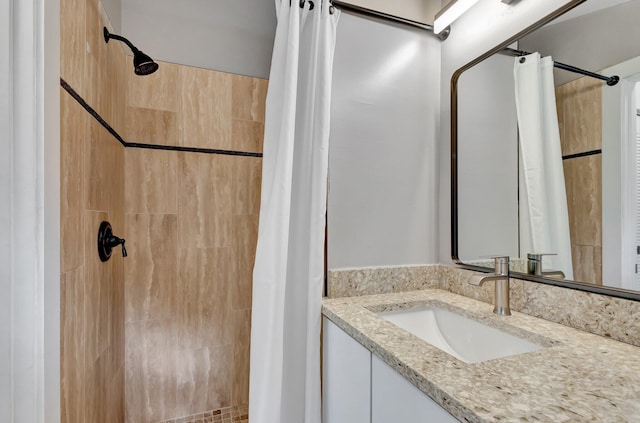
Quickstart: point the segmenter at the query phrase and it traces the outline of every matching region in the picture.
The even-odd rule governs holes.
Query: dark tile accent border
[[[93,117],[125,147],[127,147],[127,143],[97,112],[75,91],[64,79],[60,78],[60,83],[61,87],[67,91],[89,114]]]
[[[259,158],[263,157],[263,153],[227,150],[174,146],[128,142],[121,137],[116,130],[112,127],[67,83],[64,79],[60,78],[60,85],[66,91],[94,118],[117,140],[126,148],[136,148],[162,150],[187,152],[239,156],[257,157]]]
[[[598,150],[595,150],[584,152],[573,154],[562,156],[562,160],[567,160],[577,158],[594,155],[601,154],[602,150],[600,149],[596,149]]]

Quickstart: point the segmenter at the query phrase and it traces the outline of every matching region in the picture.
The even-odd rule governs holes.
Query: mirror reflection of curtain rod
[[[607,85],[612,86],[616,85],[620,79],[618,76],[613,76],[609,77],[585,70],[569,65],[554,61],[554,67],[564,70],[576,73],[606,81]],[[521,50],[514,49],[510,48],[506,48],[501,51],[501,53],[517,57],[531,54],[531,53]]]

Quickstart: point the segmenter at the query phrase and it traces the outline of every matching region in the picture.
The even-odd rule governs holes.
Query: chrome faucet
[[[477,274],[472,276],[468,281],[469,284],[476,286],[480,286],[489,281],[495,281],[494,306],[493,313],[505,316],[511,315],[509,301],[509,256],[501,256],[499,257],[494,257],[495,263],[495,270],[493,274]]]
[[[542,260],[544,256],[550,256],[558,254],[537,254],[527,253],[528,274],[540,276],[558,277],[564,279],[565,275],[563,271],[557,270],[552,270],[542,271]]]

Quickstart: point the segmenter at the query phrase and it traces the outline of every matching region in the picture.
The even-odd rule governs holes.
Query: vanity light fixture
[[[436,14],[434,24],[434,34],[439,34],[475,4],[480,0],[452,0]]]

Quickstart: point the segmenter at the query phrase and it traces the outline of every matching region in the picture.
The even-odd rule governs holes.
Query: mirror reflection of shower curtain
[[[565,182],[558,124],[553,77],[553,60],[549,57],[541,58],[539,53],[534,53],[515,60],[514,73],[516,89],[516,105],[518,120],[520,147],[520,240],[521,254],[526,257],[526,253],[552,253],[557,255],[544,258],[544,270],[550,269],[563,271],[566,279],[573,279],[572,256]]]

